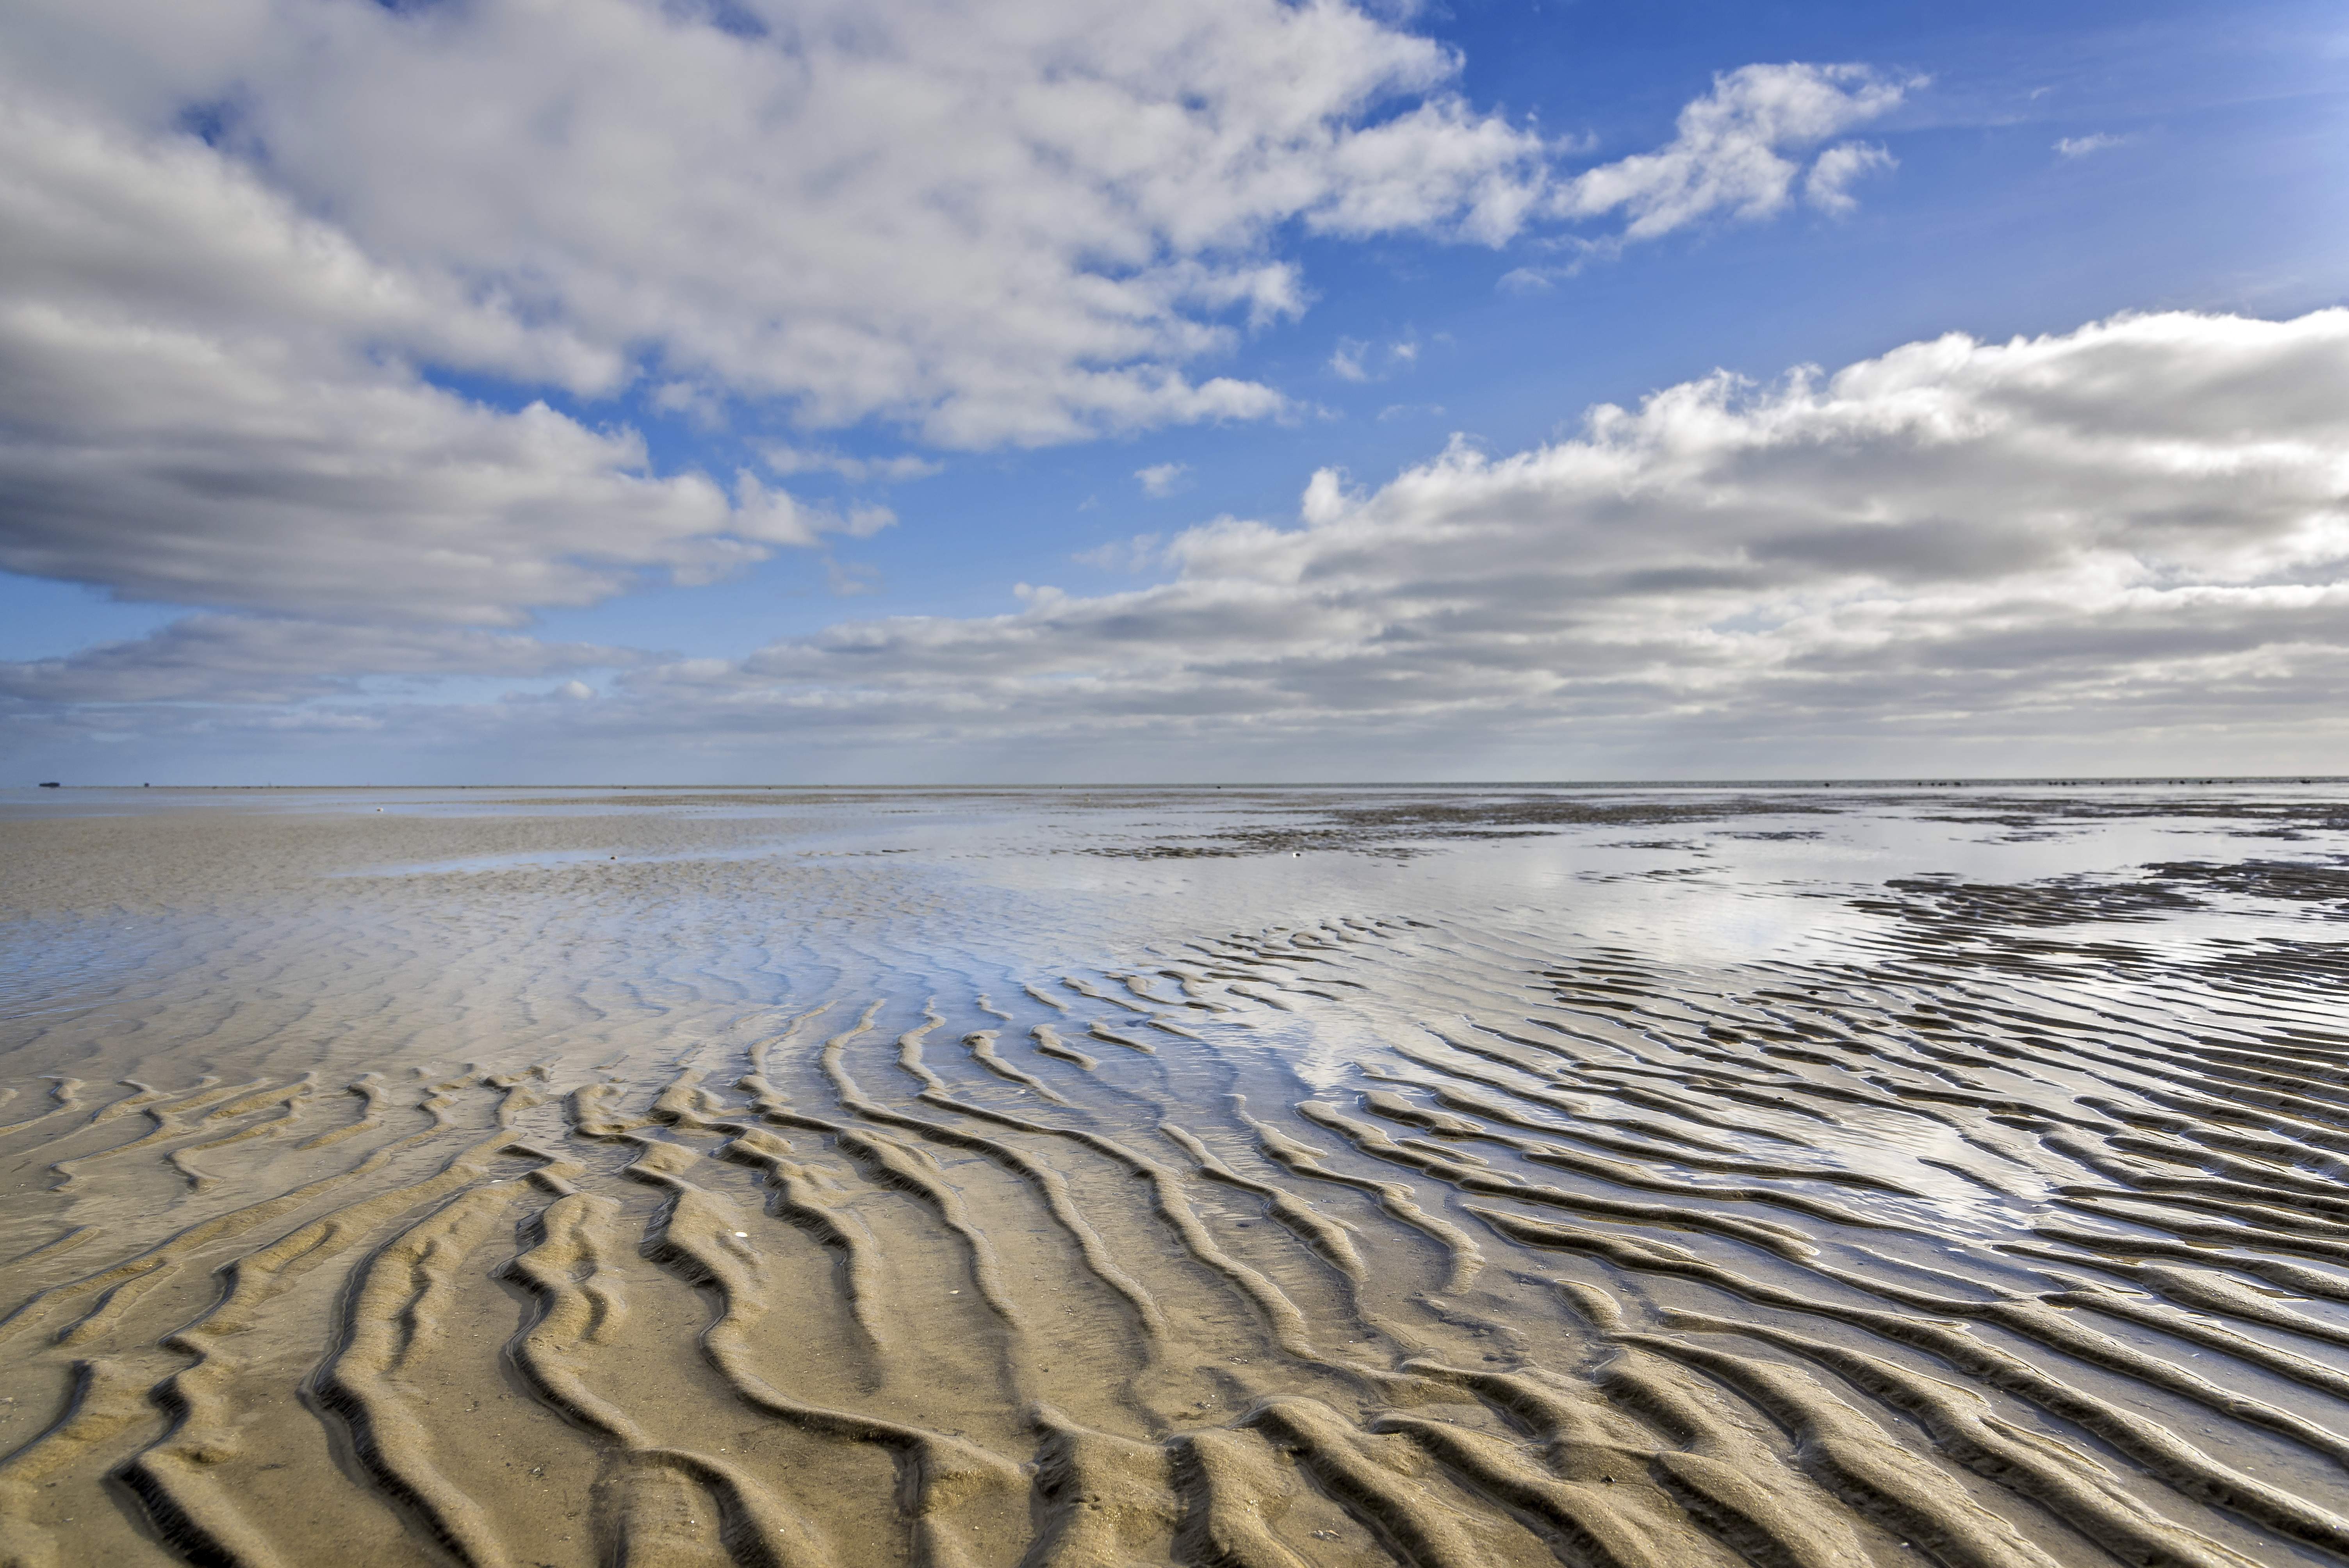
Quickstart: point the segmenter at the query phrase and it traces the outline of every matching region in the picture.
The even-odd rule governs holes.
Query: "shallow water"
[[[2349,1559],[2349,789],[2326,785],[1982,789],[19,791],[0,800],[0,1563],[1254,1564],[2275,1563]]]

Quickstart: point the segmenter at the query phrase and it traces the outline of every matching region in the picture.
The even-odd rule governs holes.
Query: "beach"
[[[2349,1561],[2349,789],[2323,782],[1575,789],[15,790],[0,814],[0,1563],[1051,1568],[1143,1563],[2032,1568],[2110,1563],[2199,1567]]]

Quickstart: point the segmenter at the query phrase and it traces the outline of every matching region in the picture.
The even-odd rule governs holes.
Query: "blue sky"
[[[18,5],[0,68],[25,107],[7,124],[21,171],[0,208],[15,396],[0,411],[0,730],[10,775],[202,781],[1568,777],[2168,770],[2349,769],[2328,696],[2341,666],[2349,350],[2337,308],[2349,290],[2349,25],[2326,5],[1461,5],[1402,14],[1243,0],[1145,7],[746,5],[719,15],[598,0],[551,64],[526,10],[490,1],[401,9],[305,0],[174,39],[150,6]],[[1602,404],[1635,420],[1604,439],[1585,421]]]

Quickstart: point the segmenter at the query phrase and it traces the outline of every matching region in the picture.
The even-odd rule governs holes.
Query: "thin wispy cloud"
[[[912,454],[864,459],[826,449],[802,448],[781,442],[760,443],[757,449],[769,469],[779,476],[814,472],[828,473],[855,483],[895,483],[926,478],[942,472],[944,465],[936,459]]]
[[[273,618],[209,614],[186,617],[141,639],[99,645],[59,657],[0,664],[0,697],[44,705],[209,704],[283,705],[331,696],[355,696],[371,676],[542,676],[591,668],[616,668],[649,662],[640,650],[585,644],[551,644],[531,637],[457,627],[388,627]]]
[[[1143,532],[1123,540],[1112,541],[1074,554],[1070,558],[1077,563],[1100,570],[1130,573],[1145,571],[1162,563],[1163,534]]]
[[[1185,487],[1190,470],[1187,464],[1171,461],[1148,466],[1136,471],[1134,476],[1145,494],[1154,499],[1163,499],[1173,495]]]
[[[1406,338],[1378,346],[1367,340],[1341,336],[1326,366],[1339,379],[1359,384],[1385,379],[1389,376],[1411,368],[1419,359],[1420,345],[1416,340]]]

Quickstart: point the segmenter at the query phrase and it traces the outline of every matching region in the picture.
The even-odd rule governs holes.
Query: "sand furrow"
[[[968,854],[886,842],[901,813],[948,811],[944,797],[597,794],[520,807],[460,797],[407,818],[222,807],[198,859],[133,818],[71,830],[75,865],[127,834],[120,898],[152,882],[203,896],[139,919],[152,956],[119,989],[0,1019],[0,1245],[14,1289],[0,1327],[0,1567],[458,1562],[472,1568],[1092,1568],[1095,1564],[1466,1568],[2071,1568],[2349,1561],[2349,1034],[2337,1025],[2344,967],[2273,842],[2231,860],[2214,839],[2172,865],[1993,886],[1883,859],[1946,798],[1817,800],[1742,851],[1741,819],[1785,814],[1758,793],[1509,798],[1568,843],[1497,845],[1433,791],[1153,794],[1146,830],[1094,833],[1091,793],[957,795]],[[2028,840],[1982,841],[1975,817],[1932,841],[1963,863],[2017,863],[2090,835],[2060,806],[1970,801]],[[1857,834],[1802,876],[1728,874],[1812,832]]]

